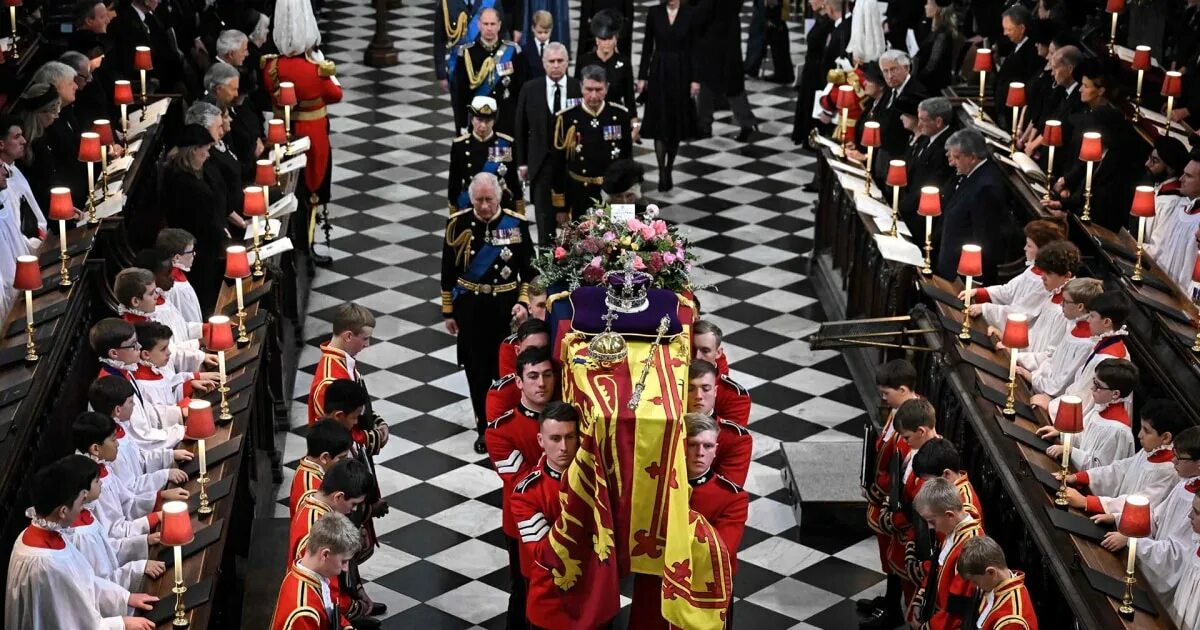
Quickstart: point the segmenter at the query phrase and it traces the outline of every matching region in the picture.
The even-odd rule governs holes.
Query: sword
[[[661,344],[663,336],[665,335],[669,326],[670,320],[669,315],[664,315],[660,321],[657,331],[656,339],[651,346],[649,353],[646,359],[643,363],[643,368],[638,381],[635,385],[627,408],[631,410],[636,410],[640,402],[640,398],[644,390],[647,377],[654,364],[654,356]]]

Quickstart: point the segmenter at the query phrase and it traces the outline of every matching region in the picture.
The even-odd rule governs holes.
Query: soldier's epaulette
[[[728,428],[736,432],[740,435],[748,435],[749,433],[747,428],[737,423],[727,419],[722,418],[718,420],[719,426]]]
[[[748,395],[748,391],[743,387],[727,375],[721,375],[720,379],[727,384],[735,388],[738,394],[743,396]]]
[[[468,213],[473,212],[473,208],[466,208],[468,209],[461,210],[450,215],[450,218],[453,219]]]
[[[517,342],[517,333],[513,333],[503,339],[502,343],[513,344]]]
[[[495,132],[495,135],[510,142],[514,141],[514,138],[510,135],[498,132]]]
[[[533,485],[537,480],[541,478],[542,474],[542,470],[534,470],[515,485],[514,490],[515,493],[523,493]]]
[[[718,480],[725,483],[735,494],[743,491],[743,488],[741,486],[718,473],[714,475]]]
[[[507,208],[502,210],[502,212],[509,215],[522,220],[526,220],[526,217],[524,213],[519,213],[513,210]]]
[[[579,106],[579,101],[566,106],[558,111],[556,115],[561,115],[565,113],[573,110]]]
[[[522,50],[521,46],[517,43],[509,40],[503,40],[503,44],[504,44],[513,48],[515,54],[520,54]]]
[[[278,58],[278,54],[264,54],[260,59],[260,69],[265,69],[268,63]]]
[[[620,110],[624,112],[628,112],[628,109],[624,106],[618,103],[607,101],[607,105],[615,108]]]
[[[455,138],[453,142],[457,142],[464,141],[468,140],[471,136],[471,132],[467,132]]]
[[[491,390],[499,390],[506,386],[509,383],[515,380],[516,374],[510,373],[493,381],[490,387]]]
[[[511,409],[489,421],[487,425],[489,429],[497,427],[505,421],[514,416],[514,411],[515,410]]]

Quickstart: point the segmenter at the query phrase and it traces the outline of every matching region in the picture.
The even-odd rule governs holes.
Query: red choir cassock
[[[503,483],[502,497],[503,529],[506,535],[514,539],[519,538],[518,529],[511,510],[511,500],[513,489],[524,473],[532,468],[542,456],[543,451],[537,440],[539,414],[519,404],[490,422],[485,433],[485,441],[489,456]]]
[[[304,457],[299,462],[291,487],[289,503],[289,517],[294,519],[298,505],[306,497],[315,494],[319,488],[325,472],[321,466]]]
[[[310,194],[316,198],[312,206],[328,202],[331,167],[331,152],[326,105],[341,102],[343,95],[342,89],[333,78],[337,70],[331,61],[315,61],[307,56],[288,56],[264,55],[261,60],[264,88],[273,96],[276,118],[284,119],[283,109],[278,103],[280,82],[293,82],[298,103],[291,111],[293,137],[308,137],[310,142],[305,170],[305,184]]]
[[[1038,630],[1037,619],[1032,601],[1025,584],[1023,572],[1012,570],[1013,576],[1002,582],[980,602],[978,617],[983,621],[976,626],[982,630]]]
[[[293,563],[286,574],[280,587],[271,627],[272,630],[331,630],[335,628],[346,630],[353,627],[339,612],[329,610],[322,598],[321,577],[308,569]],[[329,580],[331,596],[337,580]],[[336,616],[337,624],[331,617]]]
[[[521,571],[529,580],[526,599],[526,614],[529,621],[538,627],[548,630],[568,630],[571,626],[571,621],[564,613],[559,601],[561,591],[554,583],[552,575],[542,559],[547,552],[547,535],[561,512],[559,497],[561,474],[547,465],[543,456],[534,469],[529,472],[513,487],[510,512],[519,531]]]
[[[959,630],[965,617],[969,617],[975,604],[976,586],[957,573],[957,564],[962,545],[968,539],[984,535],[981,523],[973,518],[968,518],[957,525],[953,533],[944,540],[940,551],[935,558],[932,570],[927,573],[923,585],[912,602],[912,610],[914,614],[923,607],[925,612],[919,617],[921,630]]]

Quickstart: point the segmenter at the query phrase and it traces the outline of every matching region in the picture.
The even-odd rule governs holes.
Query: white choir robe
[[[126,422],[118,421],[118,458],[109,467],[135,494],[161,490],[167,484],[170,471],[174,465],[174,456],[173,449],[163,448],[152,450],[144,450],[135,439],[131,436]]]
[[[151,451],[166,448],[174,448],[183,438],[185,432],[182,408],[176,405],[156,405],[145,399],[137,380],[133,378],[132,371],[106,364],[98,377],[121,374],[135,389],[133,412],[126,428],[134,439],[144,450]]]
[[[134,374],[135,378],[142,393],[147,402],[158,405],[174,405],[185,404],[191,389],[185,385],[196,376],[194,372],[177,373],[168,366],[157,368],[142,363]]]
[[[1190,548],[1191,552],[1184,557],[1184,565],[1178,573],[1178,581],[1174,588],[1174,594],[1171,609],[1171,616],[1179,628],[1190,629],[1200,628],[1200,570],[1200,535],[1193,532]]]
[[[1163,599],[1169,600],[1178,574],[1183,566],[1186,556],[1195,552],[1195,547],[1191,545],[1193,534],[1189,519],[1195,494],[1189,487],[1195,488],[1200,477],[1181,480],[1176,476],[1176,482],[1164,499],[1156,504],[1151,502],[1151,535],[1137,541],[1137,563],[1152,589]]]
[[[128,614],[129,591],[110,581],[95,576],[87,560],[79,550],[63,541],[62,550],[25,543],[29,531],[41,529],[31,525],[16,540],[9,562],[6,589],[5,629],[18,630],[124,630],[123,616]]]
[[[1177,177],[1155,184],[1155,216],[1145,218],[1145,226],[1144,239],[1147,243],[1152,239],[1157,226],[1161,225],[1165,218],[1173,212],[1176,202],[1179,198],[1178,189],[1179,185]],[[1164,184],[1170,188],[1170,192],[1163,192]]]
[[[173,340],[177,343],[188,341],[195,342],[197,348],[203,332],[202,322],[190,322],[172,303],[167,300],[160,290],[156,305],[156,309],[151,318],[171,328],[173,333]]]
[[[1075,375],[1087,359],[1095,344],[1095,340],[1091,337],[1090,328],[1085,318],[1073,321],[1068,320],[1064,323],[1068,330],[1056,345],[1052,346],[1048,352],[1038,353],[1021,352],[1018,356],[1018,362],[1031,371],[1031,385],[1035,393],[1039,393],[1054,397],[1061,395],[1071,383]]]
[[[136,494],[121,482],[120,478],[109,470],[107,464],[102,464],[100,469],[101,493],[95,504],[96,508],[94,514],[110,537],[117,539],[146,534],[153,529],[158,517],[150,515],[158,506],[158,492],[152,492]]]
[[[1191,279],[1197,251],[1195,232],[1200,228],[1200,211],[1193,214],[1188,212],[1195,200],[1180,195],[1166,215],[1158,218],[1152,237],[1145,245],[1145,250],[1157,265],[1163,269],[1185,293],[1190,293]]]
[[[22,200],[27,203],[34,217],[39,233],[38,238],[24,237],[30,252],[34,253],[40,246],[46,235],[48,225],[47,220],[34,195],[30,184],[19,168],[14,164],[8,164],[9,173],[7,191],[12,195],[15,202],[12,207],[16,210],[12,213],[18,233],[21,229],[20,203]]]
[[[190,323],[202,323],[206,321],[200,306],[196,292],[187,277],[185,271],[177,267],[173,267],[172,273],[175,283],[171,290],[162,293],[166,298],[182,315],[185,320]]]
[[[1057,292],[1051,293],[1042,292],[1043,298],[1037,307],[1037,312],[1030,316],[1029,335],[1029,347],[1020,353],[1047,353],[1061,342],[1068,329],[1068,321],[1062,311],[1061,303],[1062,297],[1061,289]],[[1003,325],[998,329],[1003,332]]]
[[[1082,407],[1085,414],[1089,412],[1094,405],[1092,397],[1092,388],[1096,367],[1103,361],[1116,358],[1123,359],[1129,359],[1129,354],[1123,340],[1125,334],[1123,330],[1092,337],[1095,342],[1085,361],[1076,373],[1071,382],[1062,394],[1078,396],[1082,401]],[[1056,416],[1060,396],[1051,400],[1049,407],[1050,418]],[[1106,342],[1109,338],[1114,336],[1122,337],[1120,341],[1114,343]],[[1100,343],[1107,343],[1106,347],[1100,348]]]
[[[981,307],[983,316],[990,326],[1002,331],[1009,313],[1021,313],[1027,315],[1031,322],[1036,318],[1042,302],[1050,297],[1043,284],[1041,270],[1028,261],[1026,270],[1002,285],[994,285],[975,290],[973,300],[977,300]]]
[[[1082,433],[1073,440],[1070,456],[1071,462],[1078,470],[1088,470],[1109,465],[1117,461],[1131,457],[1136,452],[1131,422],[1124,401],[1118,401],[1103,408],[1097,405],[1085,415]]]
[[[180,372],[197,370],[203,363],[206,354],[200,347],[200,341],[196,338],[190,338],[183,336],[191,332],[190,325],[183,321],[181,316],[161,297],[157,298],[165,304],[157,305],[155,312],[147,313],[123,308],[122,318],[134,325],[141,321],[154,321],[172,329],[172,337],[168,345],[171,356],[171,364]]]
[[[112,540],[106,534],[100,521],[85,508],[71,528],[64,530],[62,534],[66,541],[80,551],[92,567],[96,576],[112,581],[130,592],[141,592],[144,584],[145,572],[149,551],[147,536],[142,535]]]
[[[1143,449],[1130,457],[1099,467],[1077,473],[1077,483],[1089,485],[1093,495],[1088,497],[1087,512],[1091,514],[1105,513],[1119,515],[1123,508],[1126,496],[1133,494],[1145,495],[1153,506],[1159,503],[1177,479],[1173,462],[1173,449],[1166,447],[1148,453]]]

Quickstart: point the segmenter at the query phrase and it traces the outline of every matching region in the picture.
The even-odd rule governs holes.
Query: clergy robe
[[[124,630],[122,616],[126,614],[129,591],[106,579],[95,577],[87,559],[74,547],[66,543],[60,534],[31,525],[23,531],[16,541],[9,561],[6,590],[5,627],[24,630],[62,630],[70,628],[93,630]]]
[[[1200,201],[1180,196],[1167,214],[1158,219],[1152,237],[1145,245],[1145,250],[1153,259],[1176,283],[1185,293],[1189,293],[1193,268],[1197,252],[1196,233],[1200,226]]]
[[[1157,505],[1177,478],[1173,465],[1174,450],[1166,446],[1149,453],[1140,449],[1134,456],[1117,461],[1112,464],[1076,473],[1076,483],[1089,486],[1093,494],[1087,497],[1086,511],[1090,514],[1119,514],[1123,508],[1126,495],[1141,494],[1148,497],[1152,505]]]

